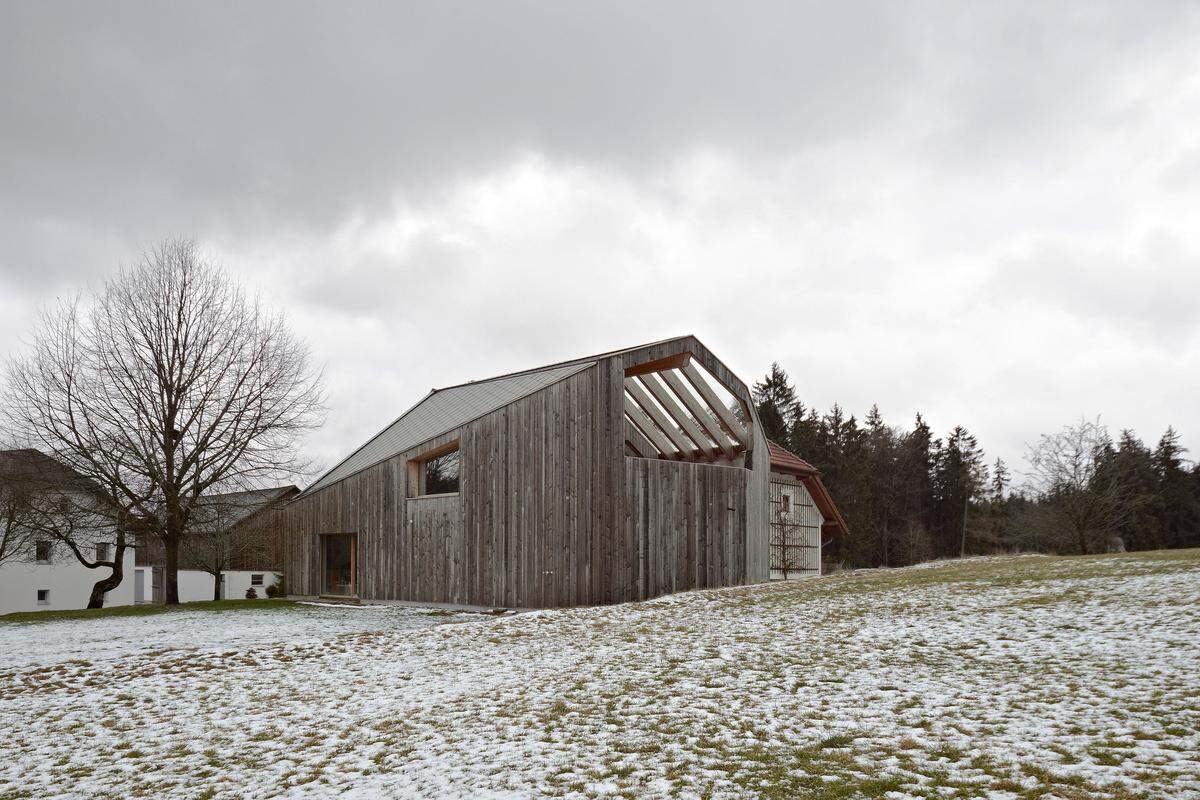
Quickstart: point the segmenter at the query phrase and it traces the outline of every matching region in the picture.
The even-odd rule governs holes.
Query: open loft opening
[[[626,450],[629,455],[645,458],[745,465],[745,452],[752,446],[752,434],[748,421],[753,418],[741,401],[687,352],[630,367],[625,370],[624,387]]]
[[[461,465],[461,454],[458,440],[423,454],[417,458],[410,461],[410,472],[414,497],[451,495],[460,492]]]

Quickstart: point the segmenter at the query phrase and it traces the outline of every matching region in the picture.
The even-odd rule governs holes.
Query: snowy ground
[[[684,595],[612,608],[540,612],[509,617],[448,616],[405,609],[304,607],[291,611],[186,612],[150,617],[0,626],[0,798],[125,797],[768,797],[1200,798],[1200,551],[1079,559],[1031,557],[974,560],[919,569],[864,572],[817,580]]]

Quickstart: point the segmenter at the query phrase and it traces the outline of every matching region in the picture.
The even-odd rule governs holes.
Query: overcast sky
[[[989,454],[1019,462],[1025,443],[1084,414],[1136,431],[1152,444],[1173,423],[1197,456],[1200,439],[1200,3],[600,3],[69,3],[7,1],[0,12],[0,350],[13,351],[39,304],[99,281],[164,236],[189,235],[289,315],[327,370],[330,419],[310,441],[311,455],[331,465],[431,388],[684,333],[695,333],[748,383],[778,360],[793,377],[803,400],[824,409],[836,401],[860,417],[876,401],[889,421],[906,424],[920,410],[940,436],[958,422],[976,433]]]

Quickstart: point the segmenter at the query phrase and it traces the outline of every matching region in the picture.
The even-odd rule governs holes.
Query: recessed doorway
[[[323,563],[323,594],[334,596],[345,596],[350,597],[356,595],[356,536],[351,534],[322,535]]]

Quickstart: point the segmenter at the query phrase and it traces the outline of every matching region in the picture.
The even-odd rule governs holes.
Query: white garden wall
[[[279,580],[278,574],[270,571],[225,571],[224,576],[224,588],[221,599],[244,599],[247,590],[251,587],[254,575],[261,576],[262,584],[253,586],[259,598],[266,598],[266,588]],[[210,601],[214,599],[212,574],[197,570],[180,570],[178,574],[180,602]]]

